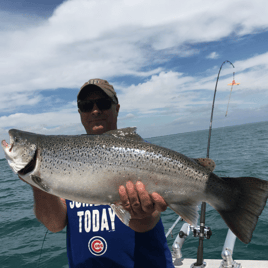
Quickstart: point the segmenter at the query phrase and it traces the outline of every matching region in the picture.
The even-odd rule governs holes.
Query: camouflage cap
[[[118,99],[116,95],[116,93],[112,85],[107,82],[109,81],[97,78],[93,78],[95,79],[91,79],[82,86],[77,96],[77,101],[83,99],[83,95],[84,95],[85,96],[89,91],[95,87],[97,87],[99,88],[107,95],[112,99],[114,103],[118,104]],[[82,91],[83,93],[82,95]]]

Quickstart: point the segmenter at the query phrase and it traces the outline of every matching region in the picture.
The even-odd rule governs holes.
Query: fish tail
[[[217,209],[220,214],[228,226],[237,237],[243,242],[247,244],[251,241],[252,235],[257,223],[258,219],[262,212],[266,204],[268,196],[268,182],[257,178],[251,177],[239,177],[235,178],[220,178],[226,181],[231,187],[233,194],[230,196],[226,196],[224,202],[231,204],[226,210],[222,209]]]

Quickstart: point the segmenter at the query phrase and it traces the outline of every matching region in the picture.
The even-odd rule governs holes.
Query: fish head
[[[15,129],[9,130],[10,141],[9,145],[4,139],[1,143],[8,163],[14,172],[20,174],[20,171],[24,169],[32,162],[35,161],[37,150],[38,135],[31,133]]]

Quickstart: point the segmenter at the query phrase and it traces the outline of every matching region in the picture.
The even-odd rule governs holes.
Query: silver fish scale
[[[119,143],[117,139],[117,144],[112,142],[113,146],[111,147],[115,152],[116,157],[120,158],[121,162],[119,164],[136,168],[138,167],[160,173],[167,173],[171,175],[176,176],[183,170],[184,176],[191,176],[195,177],[197,176],[201,178],[205,176],[208,176],[209,172],[205,169],[202,170],[203,172],[200,171],[200,166],[195,163],[190,159],[178,153],[173,151],[167,150],[158,146],[144,142],[135,142],[123,141]]]
[[[101,140],[98,136],[92,136],[86,135],[84,136],[66,136],[66,138],[61,138],[65,136],[44,136],[40,147],[43,147],[41,155],[43,162],[50,163],[53,167],[60,163],[62,167],[66,166],[66,169],[92,164],[102,165],[108,162],[114,165],[122,165],[130,167],[150,169],[162,173],[167,172],[176,176],[182,169],[185,176],[197,176],[201,178],[208,175],[209,172],[204,168],[200,173],[200,166],[195,163],[190,159],[176,152],[157,147],[158,151],[157,154],[154,145],[144,142],[132,142],[127,140],[103,136]],[[148,167],[148,159],[150,164]]]
[[[76,172],[81,175],[83,171],[82,167],[89,164],[90,159],[91,160],[94,153],[91,148],[89,148],[87,143],[87,139],[84,138],[85,141],[82,146],[78,139],[68,137],[61,139],[65,136],[55,136],[56,140],[55,141],[54,136],[51,138],[44,137],[40,145],[41,150],[40,159],[41,163],[40,172],[41,174],[46,173],[48,168],[51,174],[56,175],[58,174],[65,175],[71,174],[71,170]],[[77,138],[80,136],[76,136]]]

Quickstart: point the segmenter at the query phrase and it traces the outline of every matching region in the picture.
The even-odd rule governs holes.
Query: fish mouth
[[[35,169],[37,158],[37,154],[38,150],[36,148],[35,153],[32,159],[24,168],[19,171],[18,170],[18,174],[22,176],[27,174],[31,172]]]

